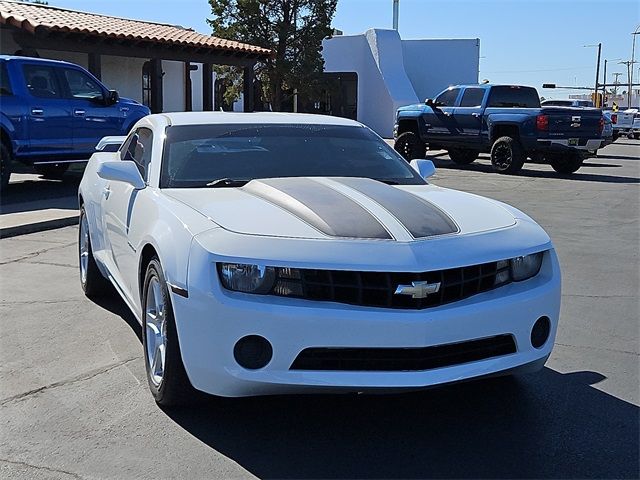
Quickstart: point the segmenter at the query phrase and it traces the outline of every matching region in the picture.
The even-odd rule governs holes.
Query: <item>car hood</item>
[[[429,185],[391,186],[371,179],[355,178],[296,177],[254,180],[239,188],[210,188],[164,189],[165,194],[189,206],[226,230],[243,235],[311,239],[330,239],[410,242],[445,236],[457,236],[508,228],[516,224],[514,213],[500,203],[483,197]]]

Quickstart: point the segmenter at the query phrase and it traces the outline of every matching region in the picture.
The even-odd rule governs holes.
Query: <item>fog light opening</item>
[[[532,346],[536,348],[540,348],[546,343],[548,339],[550,334],[551,326],[550,320],[547,316],[543,316],[538,319],[535,323],[532,329],[531,334],[531,342]]]
[[[257,335],[250,335],[242,338],[234,345],[234,357],[237,363],[244,368],[254,370],[265,367],[271,360],[273,352],[272,346],[269,341],[262,337]]]

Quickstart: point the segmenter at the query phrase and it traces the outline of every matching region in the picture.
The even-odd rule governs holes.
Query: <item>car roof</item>
[[[0,55],[0,61],[7,61],[22,60],[31,62],[44,63],[58,64],[72,66],[77,66],[77,64],[72,63],[64,61],[25,56],[7,55]]]
[[[224,124],[293,124],[316,125],[349,126],[363,126],[359,122],[349,119],[326,115],[294,113],[268,112],[177,112],[173,113],[166,113],[151,115],[146,118],[153,122],[155,116],[159,121],[162,116],[167,124],[176,126],[183,125]]]

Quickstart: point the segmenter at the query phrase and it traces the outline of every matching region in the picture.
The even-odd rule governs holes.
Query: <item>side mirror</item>
[[[410,161],[410,165],[422,178],[427,179],[435,174],[436,170],[435,166],[431,160],[423,159],[415,159]]]
[[[109,90],[106,95],[105,98],[105,103],[108,107],[109,106],[116,104],[119,100],[119,93],[115,90]]]
[[[98,176],[106,180],[125,182],[134,187],[134,189],[139,190],[144,189],[146,185],[134,161],[108,161],[100,164],[97,171]]]
[[[430,107],[436,106],[435,105],[433,99],[429,98],[428,97],[425,101],[425,104]]]
[[[95,148],[96,151],[114,152],[117,151],[127,138],[126,136],[104,136],[98,143]]]

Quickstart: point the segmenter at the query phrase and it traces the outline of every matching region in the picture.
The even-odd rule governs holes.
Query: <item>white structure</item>
[[[434,39],[402,40],[396,30],[370,29],[365,34],[346,36],[337,36],[323,41],[323,55],[325,62],[325,72],[354,72],[358,74],[357,119],[385,137],[391,137],[395,111],[398,107],[423,101],[435,95],[450,85],[459,84],[478,83],[479,55],[480,44],[479,39],[468,39],[440,40]]]

